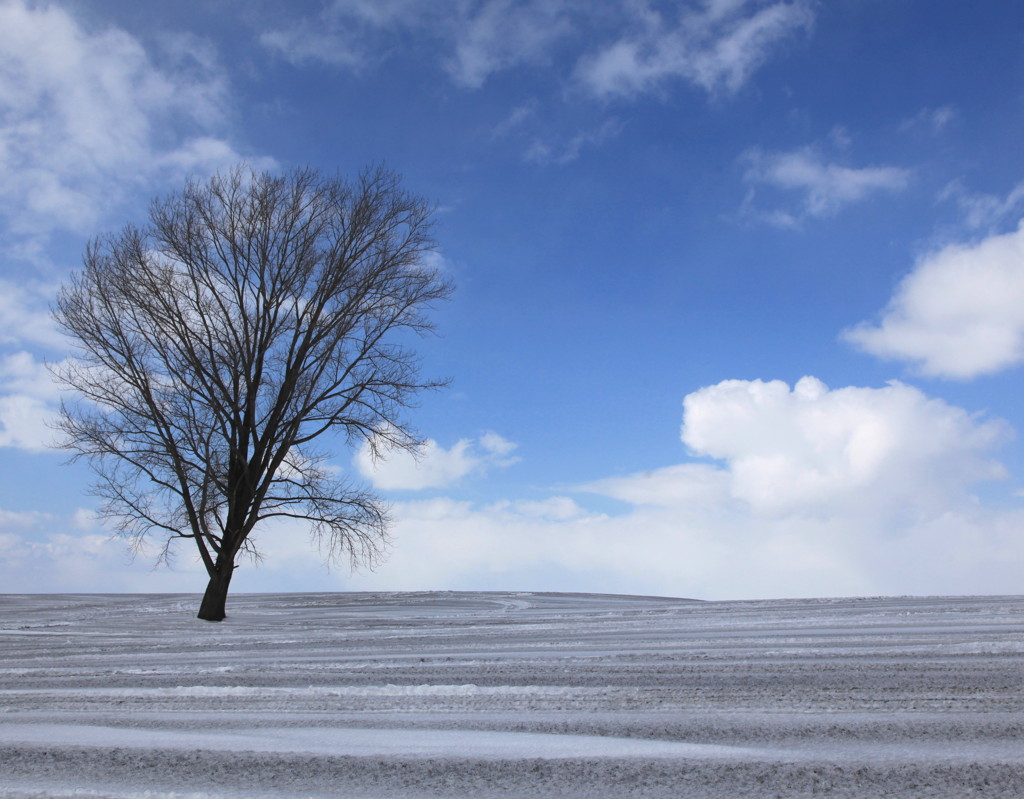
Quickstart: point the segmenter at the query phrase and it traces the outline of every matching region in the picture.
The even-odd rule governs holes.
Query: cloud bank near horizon
[[[266,530],[258,535],[268,557],[258,572],[243,566],[238,591],[249,575],[258,576],[262,591],[289,573],[307,574],[310,588],[367,590],[492,589],[550,590],[548,574],[563,574],[562,590],[652,593],[717,599],[905,592],[980,593],[1012,591],[1024,562],[1024,545],[1017,533],[1024,511],[985,509],[974,493],[978,485],[1007,478],[997,452],[1013,435],[1005,421],[979,417],[899,382],[880,388],[846,387],[831,389],[814,377],[805,377],[792,387],[781,381],[727,380],[686,396],[681,437],[695,459],[676,465],[592,482],[540,500],[509,499],[480,505],[441,494],[395,502],[395,545],[391,557],[376,573],[328,574],[297,529]],[[30,549],[11,530],[39,521],[12,519],[4,538],[6,576],[13,590],[33,590],[16,577],[35,558],[56,559],[68,590],[101,590],[112,579],[107,570],[120,551],[94,531],[81,539],[63,535]],[[445,447],[433,443],[420,463],[402,461],[370,476],[402,490],[440,489],[510,454],[515,445],[496,435]],[[179,559],[180,572],[158,571],[151,585],[199,591],[204,577],[186,558]],[[621,511],[595,510],[589,497],[617,502]],[[142,582],[134,572],[117,579],[134,591]]]

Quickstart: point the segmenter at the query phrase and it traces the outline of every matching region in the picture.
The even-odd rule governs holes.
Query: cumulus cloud
[[[620,512],[587,512],[585,503],[564,503],[564,513],[536,512],[540,506],[510,501],[480,506],[446,497],[397,504],[394,555],[377,573],[346,578],[352,588],[471,588],[614,591],[725,598],[906,593],[978,593],[1015,590],[1024,561],[1024,544],[1016,531],[1024,519],[1024,511],[986,509],[972,492],[977,483],[1004,478],[1005,471],[994,455],[1013,432],[1001,421],[982,418],[897,382],[880,388],[850,387],[832,389],[810,376],[792,387],[780,381],[731,380],[693,392],[685,399],[682,438],[694,456],[706,459],[592,482],[576,490],[625,504]]]
[[[905,385],[830,388],[810,376],[791,386],[780,381],[728,380],[686,396],[681,437],[697,460],[559,490],[549,497],[477,503],[442,495],[394,503],[394,545],[390,559],[374,572],[352,574],[325,570],[303,527],[293,520],[255,531],[266,560],[258,569],[244,565],[237,578],[239,590],[418,590],[436,589],[597,591],[672,595],[714,599],[921,593],[946,594],[1013,592],[1024,564],[1024,510],[987,508],[973,492],[976,484],[1005,476],[996,454],[1011,432],[1003,422],[978,416]],[[55,590],[152,590],[154,584],[195,591],[205,579],[185,546],[175,571],[159,570],[148,584],[139,579],[146,562],[127,566],[122,543],[96,535],[70,536],[32,533],[50,524],[43,519],[13,519],[0,533],[0,580],[18,587],[21,573],[56,574]],[[472,468],[470,461],[511,457],[512,444],[495,434],[449,448],[434,447],[436,472],[448,478]],[[396,476],[397,485],[440,485],[441,477]],[[75,515],[75,524],[88,529],[89,520]]]
[[[13,233],[32,234],[59,229],[90,233],[101,216],[134,190],[139,180],[169,173],[217,168],[240,159],[222,135],[228,123],[223,110],[230,107],[227,81],[210,46],[191,36],[164,37],[160,46],[148,51],[139,40],[119,28],[89,29],[66,9],[55,5],[13,0],[0,4],[0,210]]]
[[[492,432],[487,432],[476,439],[460,439],[448,450],[429,438],[416,453],[401,450],[393,451],[375,459],[368,444],[358,450],[353,460],[357,470],[377,488],[383,490],[418,490],[452,486],[471,474],[481,474],[494,467],[508,466],[519,460],[512,454],[517,445]]]
[[[1008,427],[999,421],[983,421],[938,399],[930,399],[914,387],[895,382],[881,389],[850,387],[832,390],[813,377],[804,377],[792,389],[782,381],[728,380],[686,396],[682,440],[694,453],[726,462],[731,494],[759,514],[799,513],[822,515],[898,512],[902,517],[910,509],[928,513],[945,507],[974,483],[1005,477],[1004,470],[988,453],[1009,437]]]
[[[598,52],[585,55],[577,67],[576,75],[581,84],[598,96],[631,96],[659,89],[669,80],[682,79],[715,94],[736,92],[780,44],[798,31],[808,29],[813,21],[811,3],[801,1],[768,3],[739,0],[706,0],[696,6],[682,9],[678,20],[667,20],[647,4],[639,4],[636,22],[640,30],[617,40]]]
[[[880,191],[898,192],[908,185],[910,174],[908,170],[891,166],[874,166],[855,168],[832,162],[827,162],[816,148],[806,147],[789,152],[768,152],[757,148],[746,151],[740,158],[745,167],[744,180],[753,186],[762,185],[785,192],[793,192],[801,197],[796,207],[770,211],[758,210],[755,206],[755,189],[751,188],[744,205],[745,211],[780,227],[798,227],[806,218],[819,218],[834,215],[844,207],[863,200]]]
[[[954,379],[968,379],[1010,368],[1024,360],[1024,227],[1023,223],[1015,232],[991,236],[975,244],[953,244],[925,256],[900,284],[877,323],[863,323],[845,332],[844,339],[865,351],[879,357],[909,361],[923,374]]]

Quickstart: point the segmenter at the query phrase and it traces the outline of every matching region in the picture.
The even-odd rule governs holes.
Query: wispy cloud
[[[588,93],[600,97],[628,97],[659,90],[672,80],[683,80],[715,94],[736,92],[788,37],[811,26],[814,16],[810,0],[771,2],[760,0],[707,0],[686,4],[667,16],[643,0],[620,0],[600,7],[574,0],[463,0],[457,3],[415,2],[408,0],[334,0],[317,18],[300,20],[261,34],[261,42],[296,63],[319,61],[358,71],[400,51],[397,44],[399,34],[440,46],[439,63],[456,84],[477,89],[496,73],[516,67],[562,63],[570,65],[560,77],[573,80]],[[573,49],[582,30],[596,30],[604,43],[591,50]]]
[[[491,129],[492,138],[512,141],[523,146],[523,160],[540,165],[564,165],[575,161],[589,149],[596,149],[619,136],[627,125],[618,117],[610,117],[578,130],[572,136],[553,131],[551,126],[546,124],[538,102],[532,101],[515,107],[509,114]]]
[[[903,131],[923,130],[933,134],[939,134],[958,118],[958,110],[949,104],[945,106],[924,108],[913,116],[903,121],[899,127]]]
[[[748,192],[744,205],[744,212],[781,227],[797,227],[808,218],[819,218],[833,215],[849,204],[858,202],[879,191],[897,192],[909,185],[910,170],[892,166],[851,167],[839,163],[826,161],[815,147],[805,147],[789,152],[770,152],[755,148],[744,153],[739,161],[745,166],[744,179],[752,188]],[[775,209],[766,210],[757,205],[756,186],[765,186],[799,196],[796,204],[787,204]]]
[[[192,173],[209,173],[239,160],[241,156],[229,140],[231,97],[227,79],[214,48],[205,40],[189,34],[161,33],[149,47],[121,28],[88,26],[67,9],[56,4],[10,0],[0,3],[0,229],[5,257],[45,264],[46,242],[55,230],[92,235],[103,220],[156,183],[177,182]],[[40,451],[55,438],[47,423],[55,414],[56,390],[37,354],[39,348],[62,353],[68,344],[50,320],[47,306],[56,285],[23,279],[17,282],[0,280],[0,343],[9,351],[0,357],[0,446]]]
[[[471,88],[479,88],[495,72],[521,64],[535,64],[547,61],[551,50],[556,43],[572,31],[573,24],[567,13],[566,4],[552,0],[518,3],[508,0],[490,0],[466,15],[453,31],[454,53],[447,59],[446,68],[456,82]]]
[[[259,39],[264,45],[296,63],[319,61],[358,72],[394,54],[397,35],[413,36],[442,46],[438,62],[455,82],[469,88],[479,88],[494,73],[517,65],[541,63],[547,60],[554,45],[573,30],[570,3],[557,0],[485,0],[481,2],[466,1],[454,3],[413,0],[334,0],[317,17],[302,19],[263,33]]]
[[[587,148],[597,147],[618,136],[624,128],[623,123],[615,117],[607,120],[592,130],[581,131],[564,141],[535,137],[523,156],[525,160],[534,163],[564,165],[577,159]]]
[[[139,40],[119,28],[90,29],[69,11],[56,5],[11,0],[0,5],[0,209],[6,227],[14,233],[29,235],[60,229],[90,234],[101,216],[145,180],[220,167],[240,157],[224,135],[230,123],[224,111],[231,106],[227,79],[212,48],[201,39],[184,35],[164,37],[156,48],[147,49]]]
[[[576,75],[581,84],[598,97],[632,96],[660,89],[670,80],[683,80],[712,93],[732,93],[741,88],[779,45],[795,33],[810,28],[814,18],[811,3],[801,1],[768,3],[739,0],[706,0],[695,7],[683,7],[677,20],[668,20],[649,4],[637,4],[634,23],[640,30],[622,37],[595,53],[585,54],[577,68]]]
[[[963,223],[970,229],[994,232],[1008,222],[1014,223],[1024,216],[1024,181],[1017,184],[1003,197],[995,195],[969,191],[960,180],[949,183],[940,195],[940,200],[955,202],[961,210]]]
[[[534,100],[515,107],[509,114],[491,129],[491,134],[496,138],[501,138],[521,131],[527,123],[536,118],[538,113],[537,104]]]

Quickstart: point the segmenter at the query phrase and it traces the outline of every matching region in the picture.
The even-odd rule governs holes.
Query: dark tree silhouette
[[[163,536],[163,559],[174,539],[192,538],[210,577],[198,618],[223,620],[230,581],[240,553],[260,556],[250,535],[260,522],[277,516],[305,520],[328,559],[374,564],[386,547],[389,518],[383,501],[338,475],[313,443],[326,432],[340,433],[347,445],[413,449],[420,443],[401,416],[419,390],[443,385],[420,378],[417,359],[401,340],[433,328],[423,312],[450,294],[451,287],[430,265],[432,208],[402,189],[397,176],[383,169],[369,170],[353,183],[303,168],[280,178],[241,167],[205,182],[190,181],[181,192],[152,203],[146,228],[125,227],[121,233],[89,244],[82,269],[60,289],[53,317],[78,345],[78,358],[54,370],[60,382],[76,394],[62,405],[63,445],[93,466],[103,514],[138,548],[148,535]]]

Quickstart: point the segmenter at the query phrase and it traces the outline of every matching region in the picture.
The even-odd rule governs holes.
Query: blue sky
[[[132,561],[95,519],[87,469],[47,446],[58,395],[44,367],[70,351],[48,320],[47,306],[92,237],[144,218],[149,199],[242,160],[273,171],[303,164],[348,175],[382,162],[438,207],[439,265],[458,286],[453,300],[434,314],[441,334],[420,343],[425,373],[453,378],[451,389],[425,397],[411,419],[428,441],[420,461],[373,462],[339,448],[334,463],[376,487],[392,502],[395,522],[392,556],[375,572],[327,571],[300,528],[258,531],[266,561],[237,572],[234,590],[425,589],[582,590],[725,598],[868,594],[1018,593],[1024,571],[1024,379],[1024,147],[1024,9],[1006,2],[696,0],[685,2],[533,0],[345,0],[311,3],[1,0],[0,5],[0,591],[201,590],[205,580],[187,547],[159,570],[145,554]]]

